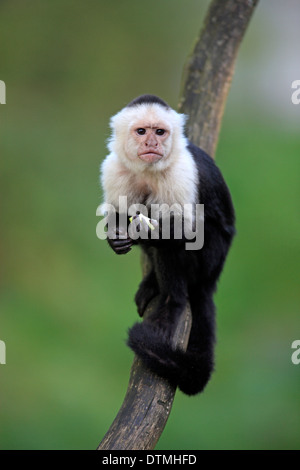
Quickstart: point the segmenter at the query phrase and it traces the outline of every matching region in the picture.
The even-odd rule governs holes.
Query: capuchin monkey
[[[219,169],[208,155],[189,141],[185,135],[184,128],[186,116],[176,112],[163,100],[153,95],[144,95],[134,99],[110,120],[112,134],[108,144],[109,154],[101,165],[101,180],[104,193],[104,207],[109,207],[106,212],[108,222],[107,237],[110,247],[119,255],[128,253],[134,245],[139,245],[151,261],[151,268],[141,283],[135,297],[138,313],[142,317],[150,301],[158,295],[157,307],[143,322],[137,323],[129,330],[128,345],[142,360],[146,366],[159,375],[164,377],[186,394],[191,395],[201,392],[209,380],[214,367],[215,311],[213,297],[234,233],[234,211],[230,194]],[[180,317],[188,301],[190,305],[192,314],[192,325],[186,353],[172,346],[172,338]],[[185,236],[195,229],[197,222],[202,222],[204,241],[202,248],[187,246],[192,237]],[[127,207],[131,207],[131,213],[120,206],[120,196],[127,196]],[[184,227],[185,223],[190,229],[178,236],[175,225]],[[196,209],[199,204],[204,205],[204,221]],[[167,238],[163,229],[163,222],[168,219]],[[137,208],[146,208],[147,214]],[[150,210],[156,208],[155,217]],[[173,209],[169,213],[165,207]],[[112,206],[117,212],[113,215]]]

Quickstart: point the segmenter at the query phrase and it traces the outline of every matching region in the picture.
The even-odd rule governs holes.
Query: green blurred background
[[[132,354],[125,344],[128,328],[138,319],[133,299],[141,276],[139,251],[135,250],[123,257],[116,257],[105,242],[96,238],[96,209],[101,200],[98,176],[100,163],[105,156],[109,117],[138,94],[155,93],[177,107],[182,69],[200,29],[209,2],[192,0],[139,1],[53,0],[1,0],[0,5],[0,77],[7,85],[7,104],[0,106],[1,196],[1,308],[0,339],[6,342],[7,364],[0,366],[0,448],[5,449],[95,449],[111,423],[121,404],[127,387]],[[300,338],[299,301],[299,245],[300,107],[291,103],[291,82],[300,78],[299,43],[300,4],[295,0],[260,1],[242,45],[224,117],[216,158],[231,190],[237,213],[237,235],[221,279],[216,299],[218,310],[218,341],[216,351],[216,371],[204,394],[190,398],[177,392],[170,418],[156,449],[295,449],[300,447],[300,367],[291,363],[291,342]]]

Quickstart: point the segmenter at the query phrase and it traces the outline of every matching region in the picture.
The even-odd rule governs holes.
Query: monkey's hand
[[[129,237],[128,233],[123,231],[119,229],[116,229],[112,232],[108,233],[107,240],[110,246],[114,251],[117,254],[124,254],[128,253],[131,249],[133,244],[134,244],[133,240]]]

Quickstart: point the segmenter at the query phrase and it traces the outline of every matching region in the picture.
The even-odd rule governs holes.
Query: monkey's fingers
[[[108,239],[108,242],[112,249],[118,254],[125,254],[130,251],[133,244],[133,242],[131,238],[126,238],[128,239]]]
[[[132,246],[133,245],[127,245],[129,246],[124,246],[117,248],[114,250],[116,254],[120,255],[122,254],[126,254],[131,250]]]

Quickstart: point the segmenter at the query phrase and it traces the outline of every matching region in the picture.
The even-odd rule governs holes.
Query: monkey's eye
[[[147,131],[143,128],[139,128],[136,130],[137,134],[142,135],[144,135],[146,132]]]
[[[163,129],[156,129],[156,134],[160,136],[164,135],[166,131]]]

